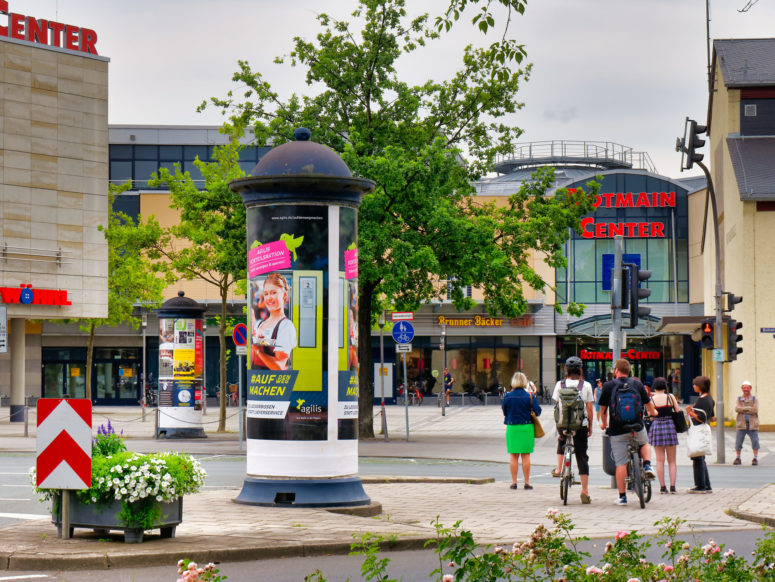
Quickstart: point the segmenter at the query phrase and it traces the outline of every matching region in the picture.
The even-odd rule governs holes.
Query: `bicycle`
[[[562,434],[565,436],[565,444],[563,450],[563,458],[560,476],[560,494],[564,505],[567,505],[568,499],[568,492],[570,487],[574,482],[574,476],[572,466],[572,459],[575,451],[573,437],[575,432],[565,429]]]
[[[628,489],[633,488],[638,498],[641,509],[645,509],[645,504],[651,500],[652,494],[652,488],[651,481],[645,477],[642,458],[639,451],[640,447],[635,440],[633,432],[628,440],[628,452],[627,473],[625,480]]]

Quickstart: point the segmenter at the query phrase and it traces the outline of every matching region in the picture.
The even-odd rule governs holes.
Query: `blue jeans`
[[[704,456],[692,457],[694,481],[697,488],[705,490],[710,490],[711,488],[707,467]]]

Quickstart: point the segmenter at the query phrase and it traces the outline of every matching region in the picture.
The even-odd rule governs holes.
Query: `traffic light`
[[[629,263],[624,265],[623,273],[623,277],[626,281],[623,287],[627,295],[623,295],[623,310],[626,305],[629,310],[630,318],[628,328],[632,329],[636,327],[640,318],[643,318],[650,314],[651,308],[639,305],[640,300],[648,297],[652,294],[650,289],[640,287],[640,282],[648,280],[651,276],[651,271],[638,269],[638,265]]]
[[[702,348],[707,349],[714,349],[714,319],[703,319],[701,326],[701,340],[700,340]]]
[[[696,121],[689,119],[689,123],[686,148],[686,169],[692,169],[694,162],[700,162],[705,156],[701,153],[697,153],[695,149],[702,148],[705,144],[705,140],[698,137],[707,132],[707,127],[703,125],[698,125]]]
[[[743,348],[737,346],[737,343],[743,339],[743,336],[738,334],[738,330],[744,327],[742,323],[732,319],[727,322],[727,361],[733,361],[737,359],[737,355],[743,352]]]
[[[726,297],[726,305],[723,310],[730,313],[734,309],[735,305],[743,301],[743,296],[737,296],[729,292],[723,292]]]

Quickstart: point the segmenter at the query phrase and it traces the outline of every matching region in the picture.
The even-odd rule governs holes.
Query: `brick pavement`
[[[184,498],[184,519],[174,539],[162,539],[150,533],[140,545],[124,545],[117,534],[112,534],[113,544],[85,530],[77,530],[73,540],[56,539],[56,529],[43,517],[0,528],[0,569],[28,570],[100,568],[174,564],[183,555],[199,561],[252,559],[348,552],[353,533],[375,533],[393,540],[393,548],[420,548],[425,540],[435,537],[431,522],[437,516],[448,527],[460,519],[480,543],[511,543],[526,536],[538,523],[545,523],[546,508],[555,507],[572,515],[579,535],[605,538],[624,528],[645,532],[655,531],[654,522],[665,516],[681,516],[696,532],[760,527],[755,521],[775,522],[775,484],[757,490],[737,488],[715,489],[713,496],[656,495],[644,512],[632,500],[627,508],[612,505],[613,494],[608,487],[592,487],[593,505],[581,505],[578,499],[579,486],[572,487],[569,506],[560,507],[557,483],[535,485],[534,491],[511,490],[501,482],[473,484],[450,482],[443,476],[408,483],[398,479],[364,478],[366,492],[384,510],[376,518],[334,513],[320,509],[255,507],[234,504],[235,489],[211,490]],[[497,407],[468,407],[448,410],[444,418],[435,407],[422,406],[410,409],[410,442],[405,442],[404,409],[388,408],[389,443],[380,438],[360,442],[361,456],[428,457],[504,461],[503,428]],[[139,420],[138,409],[96,409],[129,436],[131,450],[178,449],[201,453],[240,454],[234,432],[191,441],[154,441],[152,426]],[[34,451],[34,430],[29,437],[20,436],[21,426],[9,424],[7,409],[0,409],[0,451]],[[537,446],[534,464],[554,464],[553,428],[547,425],[549,434]],[[764,432],[761,457],[765,466],[775,436]],[[599,439],[593,438],[592,467],[599,466]],[[217,419],[211,409],[207,419]],[[227,428],[234,430],[234,417]],[[728,430],[727,441],[735,435]]]

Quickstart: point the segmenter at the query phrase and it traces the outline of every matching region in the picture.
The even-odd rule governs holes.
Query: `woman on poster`
[[[261,294],[264,306],[270,315],[266,319],[254,320],[253,341],[251,348],[251,361],[254,368],[274,370],[285,370],[290,369],[292,351],[297,345],[296,329],[293,323],[286,315],[285,310],[289,300],[289,286],[284,276],[277,272],[268,274],[265,280]]]

